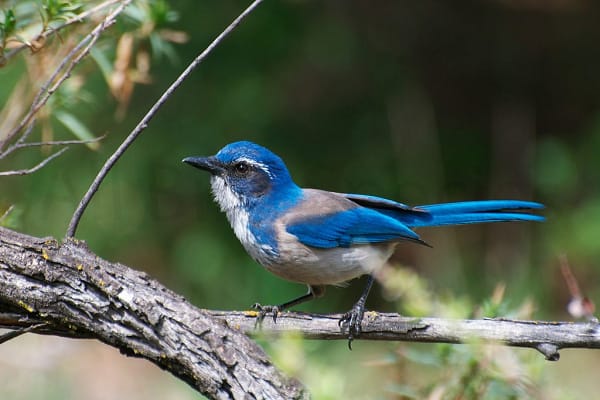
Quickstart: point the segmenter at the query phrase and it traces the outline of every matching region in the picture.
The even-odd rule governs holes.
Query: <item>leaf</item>
[[[64,125],[68,129],[80,140],[87,141],[95,139],[95,137],[91,131],[78,119],[72,114],[62,111],[54,111],[54,117]],[[90,143],[86,143],[87,147],[93,150],[97,150],[100,144],[96,142],[92,142]]]
[[[110,82],[110,77],[113,71],[113,66],[111,62],[103,51],[95,47],[91,47],[90,53],[93,59],[99,67],[106,82]]]
[[[45,0],[44,0],[42,2],[42,7],[41,11],[43,20],[46,25],[53,21],[61,20],[65,21],[72,18],[76,17],[78,12],[81,10],[82,6],[78,1]]]
[[[161,27],[167,24],[175,22],[179,19],[179,15],[176,11],[172,10],[167,2],[163,0],[152,2],[149,3],[149,8],[148,12],[150,20],[156,25],[154,26]]]
[[[16,20],[13,9],[8,9],[3,12],[4,16],[4,20],[0,22],[0,50],[5,46],[6,42],[10,36],[14,33],[16,26]]]
[[[16,18],[12,9],[9,9],[5,11],[5,19],[3,25],[4,35],[8,36],[13,33],[16,27]]]

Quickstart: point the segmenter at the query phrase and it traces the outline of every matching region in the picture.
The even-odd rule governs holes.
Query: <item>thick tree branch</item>
[[[73,337],[94,338],[117,348],[126,355],[145,358],[182,379],[210,398],[221,399],[263,398],[276,399],[302,398],[306,396],[301,384],[285,377],[272,365],[261,348],[244,334],[204,311],[198,309],[145,274],[115,263],[109,263],[90,252],[82,242],[71,240],[59,245],[53,238],[39,239],[0,227],[0,326],[20,329],[28,327],[33,332]]]
[[[124,354],[145,358],[177,376],[211,398],[302,398],[306,395],[300,384],[285,378],[272,366],[262,350],[244,334],[256,334],[256,312],[231,312],[199,310],[143,273],[100,259],[81,242],[71,239],[60,245],[53,238],[39,239],[0,227],[0,327],[15,330],[75,338],[95,338],[120,349]],[[548,360],[558,360],[560,348],[600,348],[600,326],[597,320],[579,323],[508,320],[504,319],[452,320],[433,318],[410,318],[388,313],[366,312],[360,339],[455,343],[490,343],[533,348],[543,353]],[[267,317],[262,324],[262,334],[273,335],[288,331],[299,331],[308,339],[348,339],[338,326],[339,315],[320,315],[286,312],[279,316],[276,323]],[[10,332],[8,336],[0,337],[0,343],[16,335]]]

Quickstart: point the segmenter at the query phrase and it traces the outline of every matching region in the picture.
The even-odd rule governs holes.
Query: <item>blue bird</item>
[[[374,280],[373,276],[389,259],[398,243],[406,241],[427,245],[412,228],[508,221],[543,221],[544,217],[527,212],[542,209],[543,205],[535,202],[512,200],[471,201],[411,207],[388,199],[368,195],[339,193],[315,189],[304,189],[295,184],[281,158],[266,148],[248,141],[228,144],[212,157],[186,157],[183,162],[211,173],[211,186],[215,200],[226,215],[236,235],[249,255],[268,270],[281,278],[308,285],[308,293],[278,306],[253,305],[259,310],[259,321],[268,313],[272,313],[275,321],[278,312],[325,294],[325,285],[338,285],[362,275],[368,275],[367,286],[353,308],[340,318],[340,328],[348,329],[349,347],[354,338],[360,335],[366,300]]]

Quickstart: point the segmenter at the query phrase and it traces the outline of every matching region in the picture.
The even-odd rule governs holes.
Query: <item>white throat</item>
[[[258,246],[257,241],[249,228],[249,213],[244,207],[244,199],[239,197],[235,192],[233,192],[223,177],[215,176],[211,176],[211,187],[215,200],[219,205],[221,209],[226,215],[229,222],[236,236],[248,253],[257,261],[262,264],[263,257],[259,250],[262,246]]]
[[[246,246],[246,243],[250,241],[248,223],[249,218],[248,213],[243,206],[243,200],[234,192],[231,189],[224,179],[218,176],[211,176],[211,186],[215,201],[218,203],[221,209],[226,215],[238,239]]]
[[[242,209],[242,199],[235,193],[234,193],[226,182],[225,179],[219,176],[211,176],[211,186],[213,195],[215,200],[219,205],[222,211],[228,214],[233,211],[237,209]]]

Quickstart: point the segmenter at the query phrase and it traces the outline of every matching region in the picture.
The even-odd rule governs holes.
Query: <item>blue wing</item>
[[[509,221],[544,221],[544,217],[528,212],[544,208],[542,204],[528,201],[510,200],[496,200],[474,201],[427,205],[413,207],[380,197],[356,194],[345,194],[311,190],[304,206],[306,210],[302,217],[287,226],[287,231],[295,236],[305,245],[320,248],[347,247],[354,244],[364,244],[390,241],[407,240],[425,244],[411,228]],[[307,217],[306,213],[320,213],[315,215]]]
[[[408,240],[423,243],[415,232],[402,223],[390,217],[371,209],[362,207],[357,207],[331,214],[309,218],[288,225],[287,231],[297,237],[299,241],[306,245],[319,248],[348,247],[354,244],[360,244],[377,243],[398,240]]]
[[[338,193],[341,195],[357,204],[368,208],[379,209],[386,209],[401,212],[405,212],[409,214],[426,214],[426,212],[418,208],[415,208],[402,203],[380,197],[370,195],[354,194],[350,194]]]

